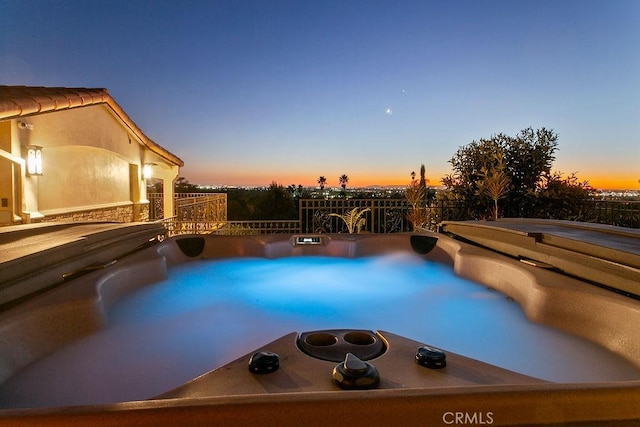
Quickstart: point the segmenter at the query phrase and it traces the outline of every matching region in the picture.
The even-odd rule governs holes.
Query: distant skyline
[[[186,162],[180,173],[192,183],[265,186],[272,183],[315,186],[319,175],[327,177],[327,186],[337,187],[340,174],[349,175],[349,187],[376,185],[406,185],[424,163],[432,186],[451,171],[448,161],[460,146],[500,133],[515,135],[524,128],[551,128],[560,135],[553,170],[576,175],[597,188],[640,189],[640,0],[522,0],[416,1],[336,0],[194,1],[0,0],[0,85],[104,87],[148,136]]]

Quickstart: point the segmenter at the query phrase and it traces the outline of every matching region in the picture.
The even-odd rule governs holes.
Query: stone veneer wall
[[[41,222],[72,221],[83,221],[81,222],[92,221],[121,222],[144,222],[149,221],[149,203],[145,204],[140,204],[85,210],[56,215],[48,215],[43,218]]]
[[[133,221],[138,222],[146,222],[150,221],[150,203],[145,203],[143,204],[133,204]]]

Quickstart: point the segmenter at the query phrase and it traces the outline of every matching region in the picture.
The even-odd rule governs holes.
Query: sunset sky
[[[451,172],[448,161],[460,146],[501,132],[513,136],[526,127],[550,127],[560,135],[554,170],[568,174],[573,172],[597,188],[640,188],[640,0],[429,1],[323,0],[118,1],[0,0],[0,84],[37,86],[104,87],[149,137],[185,161],[181,174],[194,184],[266,185],[270,183],[314,185],[320,175],[327,177],[329,186],[337,186],[339,175],[348,174],[351,186],[408,184],[411,172],[425,163],[430,184],[438,185],[441,177]]]

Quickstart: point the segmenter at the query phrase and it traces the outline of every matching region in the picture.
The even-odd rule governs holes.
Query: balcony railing
[[[180,220],[175,217],[171,217],[163,220],[162,221],[170,236],[182,234],[210,234],[215,232],[224,226],[224,222],[200,220],[195,221],[191,220]]]
[[[347,227],[344,220],[335,215],[344,216],[354,209],[361,211],[368,209],[370,210],[363,213],[362,217],[365,221],[361,231],[384,233],[407,231],[410,226],[406,220],[406,213],[409,207],[404,199],[300,199],[299,204],[299,215],[301,228],[304,233],[330,233],[347,232]]]
[[[640,201],[610,200],[590,200],[585,202],[583,218],[578,218],[579,221],[606,224],[623,227],[632,228],[640,228]]]
[[[299,220],[271,220],[229,221],[215,210],[208,211],[201,206],[192,207],[193,203],[200,202],[199,198],[185,198],[177,201],[177,215],[164,221],[170,235],[191,233],[196,234],[228,234],[237,235],[287,233],[342,233],[348,231],[345,223],[338,215],[344,215],[353,209],[369,209],[363,216],[365,220],[361,232],[388,233],[407,231],[412,230],[412,224],[406,219],[411,206],[403,199],[300,199],[299,204]],[[428,208],[430,221],[429,228],[435,229],[442,220],[460,217],[459,207],[448,202],[440,202]],[[208,212],[214,212],[214,216],[207,216]]]
[[[223,222],[227,220],[227,195],[223,193],[214,193],[201,195],[197,193],[193,195],[181,195],[175,199],[175,217],[180,221],[190,221]]]
[[[360,232],[381,233],[389,233],[409,231],[413,228],[407,216],[411,208],[405,199],[300,199],[299,204],[299,220],[276,220],[230,221],[226,220],[226,195],[208,200],[201,197],[184,197],[177,201],[179,215],[164,221],[170,235],[190,233],[199,234],[231,234],[235,235],[287,233],[347,233],[346,223],[338,216],[345,215],[353,209],[367,210],[362,216],[365,221]],[[640,228],[640,201],[610,201],[590,200],[580,207],[581,218],[558,218],[636,228]],[[460,205],[453,202],[434,201],[430,206],[424,208],[428,219],[426,227],[436,231],[443,220],[469,220],[468,212]]]
[[[218,222],[227,220],[227,195],[224,193],[176,193],[174,200],[174,209],[173,216],[176,220],[186,222],[190,221],[195,222]],[[150,220],[160,220],[164,218],[163,205],[163,193],[148,193],[147,196],[150,202]]]
[[[300,226],[300,222],[296,220],[232,221],[183,221],[174,217],[164,220],[163,222],[170,236],[180,234],[213,234],[236,235],[277,234],[293,234],[301,232]]]
[[[404,199],[302,199],[299,203],[301,230],[306,233],[334,233],[347,232],[346,223],[338,216],[343,216],[353,209],[370,210],[362,214],[365,222],[361,231],[376,233],[389,233],[411,231],[414,225],[407,218],[412,206]],[[442,220],[458,220],[467,219],[466,210],[458,204],[448,201],[433,201],[428,206],[421,208],[425,213],[427,220],[426,227],[435,231]]]
[[[290,234],[301,233],[300,222],[296,220],[257,220],[255,221],[228,221],[219,229],[215,231],[215,234],[238,235],[273,234]]]
[[[164,197],[163,193],[147,193],[147,197],[149,201],[149,217],[150,221],[161,220],[164,218]]]

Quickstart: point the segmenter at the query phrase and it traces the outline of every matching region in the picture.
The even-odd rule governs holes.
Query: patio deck
[[[112,262],[154,239],[165,235],[166,231],[161,223],[123,223],[69,222],[67,223],[47,223],[12,226],[0,228],[0,306],[47,288],[61,282],[71,275],[91,270]]]
[[[535,219],[500,219],[496,221],[443,221],[442,226],[445,231],[459,237],[505,254],[519,258],[523,261],[545,268],[554,268],[560,271],[640,298],[640,230],[606,225],[570,221]]]

